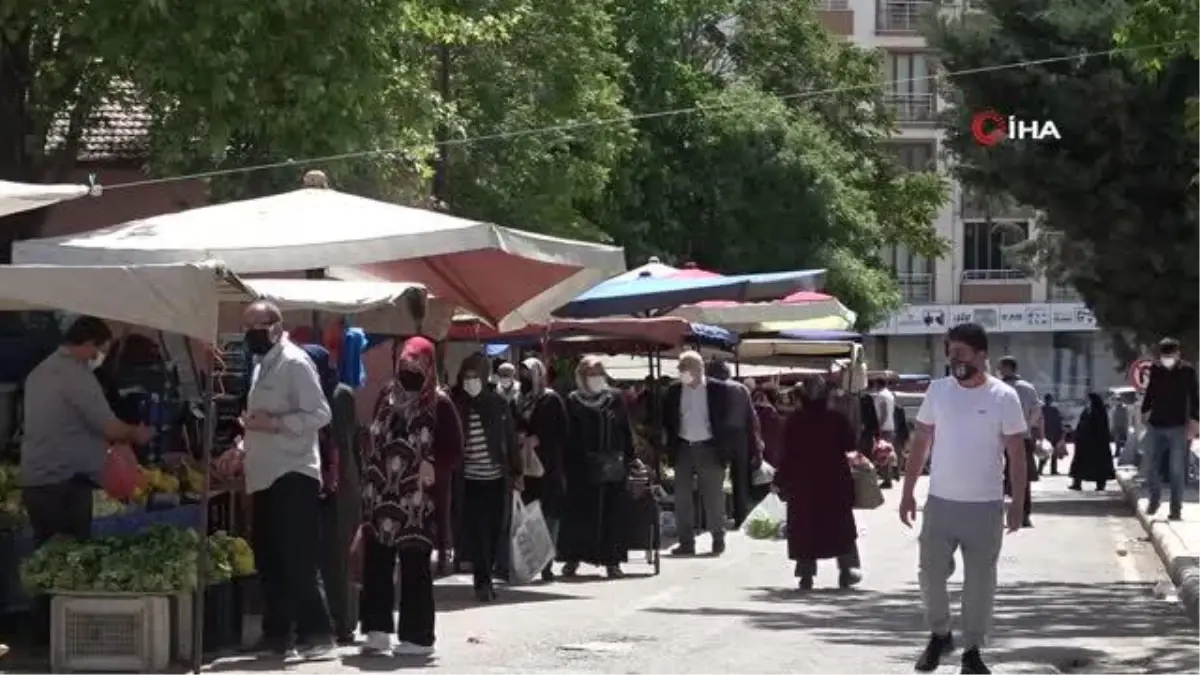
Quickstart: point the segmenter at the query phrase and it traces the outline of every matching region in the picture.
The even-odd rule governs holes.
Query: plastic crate
[[[125,594],[61,594],[53,596],[51,604],[51,671],[56,673],[67,672],[163,672],[170,663],[171,641],[170,601],[168,597]]]

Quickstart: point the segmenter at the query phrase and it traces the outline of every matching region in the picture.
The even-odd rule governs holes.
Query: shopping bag
[[[1036,458],[1040,461],[1049,460],[1055,450],[1047,439],[1042,439],[1036,442],[1035,453]]]
[[[128,445],[114,445],[107,450],[103,467],[102,481],[105,492],[114,499],[124,502],[128,502],[134,498],[136,492],[145,488],[147,481],[141,470],[133,450]]]
[[[781,529],[786,522],[787,514],[786,506],[776,493],[772,493],[767,495],[748,515],[742,524],[741,531],[749,537],[759,539],[770,539],[779,537]]]
[[[519,494],[514,492],[513,497],[509,583],[516,584],[528,583],[538,576],[545,567],[553,561],[556,555],[555,546],[542,512],[540,502],[535,501],[525,506]]]
[[[764,459],[755,471],[751,474],[751,482],[752,486],[769,485],[774,481],[776,471],[774,467]]]
[[[874,468],[869,466],[857,466],[852,469],[854,488],[854,508],[864,510],[876,509],[884,503],[884,496],[880,484],[879,478]]]

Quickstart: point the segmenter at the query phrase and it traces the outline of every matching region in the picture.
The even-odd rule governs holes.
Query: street
[[[438,582],[438,655],[430,662],[368,659],[347,648],[341,662],[289,666],[287,670],[302,673],[393,670],[424,665],[442,672],[524,673],[577,672],[632,673],[663,672],[854,673],[909,672],[926,638],[916,580],[916,534],[899,525],[894,508],[899,492],[892,492],[881,510],[857,513],[865,578],[860,590],[837,591],[834,561],[822,562],[815,592],[797,592],[783,542],[754,541],[734,534],[723,558],[664,559],[662,576],[652,577],[640,551],[631,554],[628,579],[617,581],[585,576],[574,582],[502,590],[498,603],[482,607],[472,600],[469,580],[461,576]],[[1069,492],[1066,477],[1044,477],[1035,487],[1034,528],[1008,537],[1003,548],[993,644],[984,654],[996,672],[1194,672],[1197,665],[1196,631],[1172,599],[1164,598],[1161,566],[1114,484],[1106,494]],[[211,666],[213,672],[259,672],[279,669],[281,665],[241,658],[221,660]],[[938,672],[959,672],[957,653]],[[698,547],[706,551],[707,537],[699,538]],[[961,582],[961,564],[953,582]]]

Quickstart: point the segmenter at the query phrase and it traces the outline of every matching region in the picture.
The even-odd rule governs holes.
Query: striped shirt
[[[488,451],[487,440],[481,417],[477,412],[472,411],[468,419],[464,461],[464,477],[469,480],[495,480],[503,477],[503,473]]]

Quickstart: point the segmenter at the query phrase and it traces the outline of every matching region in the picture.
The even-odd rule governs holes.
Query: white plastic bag
[[[768,532],[772,533],[772,537],[780,537],[787,518],[787,509],[783,501],[774,493],[769,493],[750,513],[742,523],[741,531],[748,536],[755,538],[767,538],[764,533]]]
[[[767,485],[773,483],[776,471],[772,465],[763,460],[757,470],[752,473],[751,480],[753,486]]]
[[[1035,446],[1035,455],[1038,460],[1042,461],[1050,459],[1054,451],[1052,444],[1046,439],[1040,439]]]
[[[511,538],[510,584],[521,584],[528,583],[538,576],[545,567],[553,561],[556,555],[555,546],[544,518],[539,501],[524,505],[519,493],[513,492]]]

